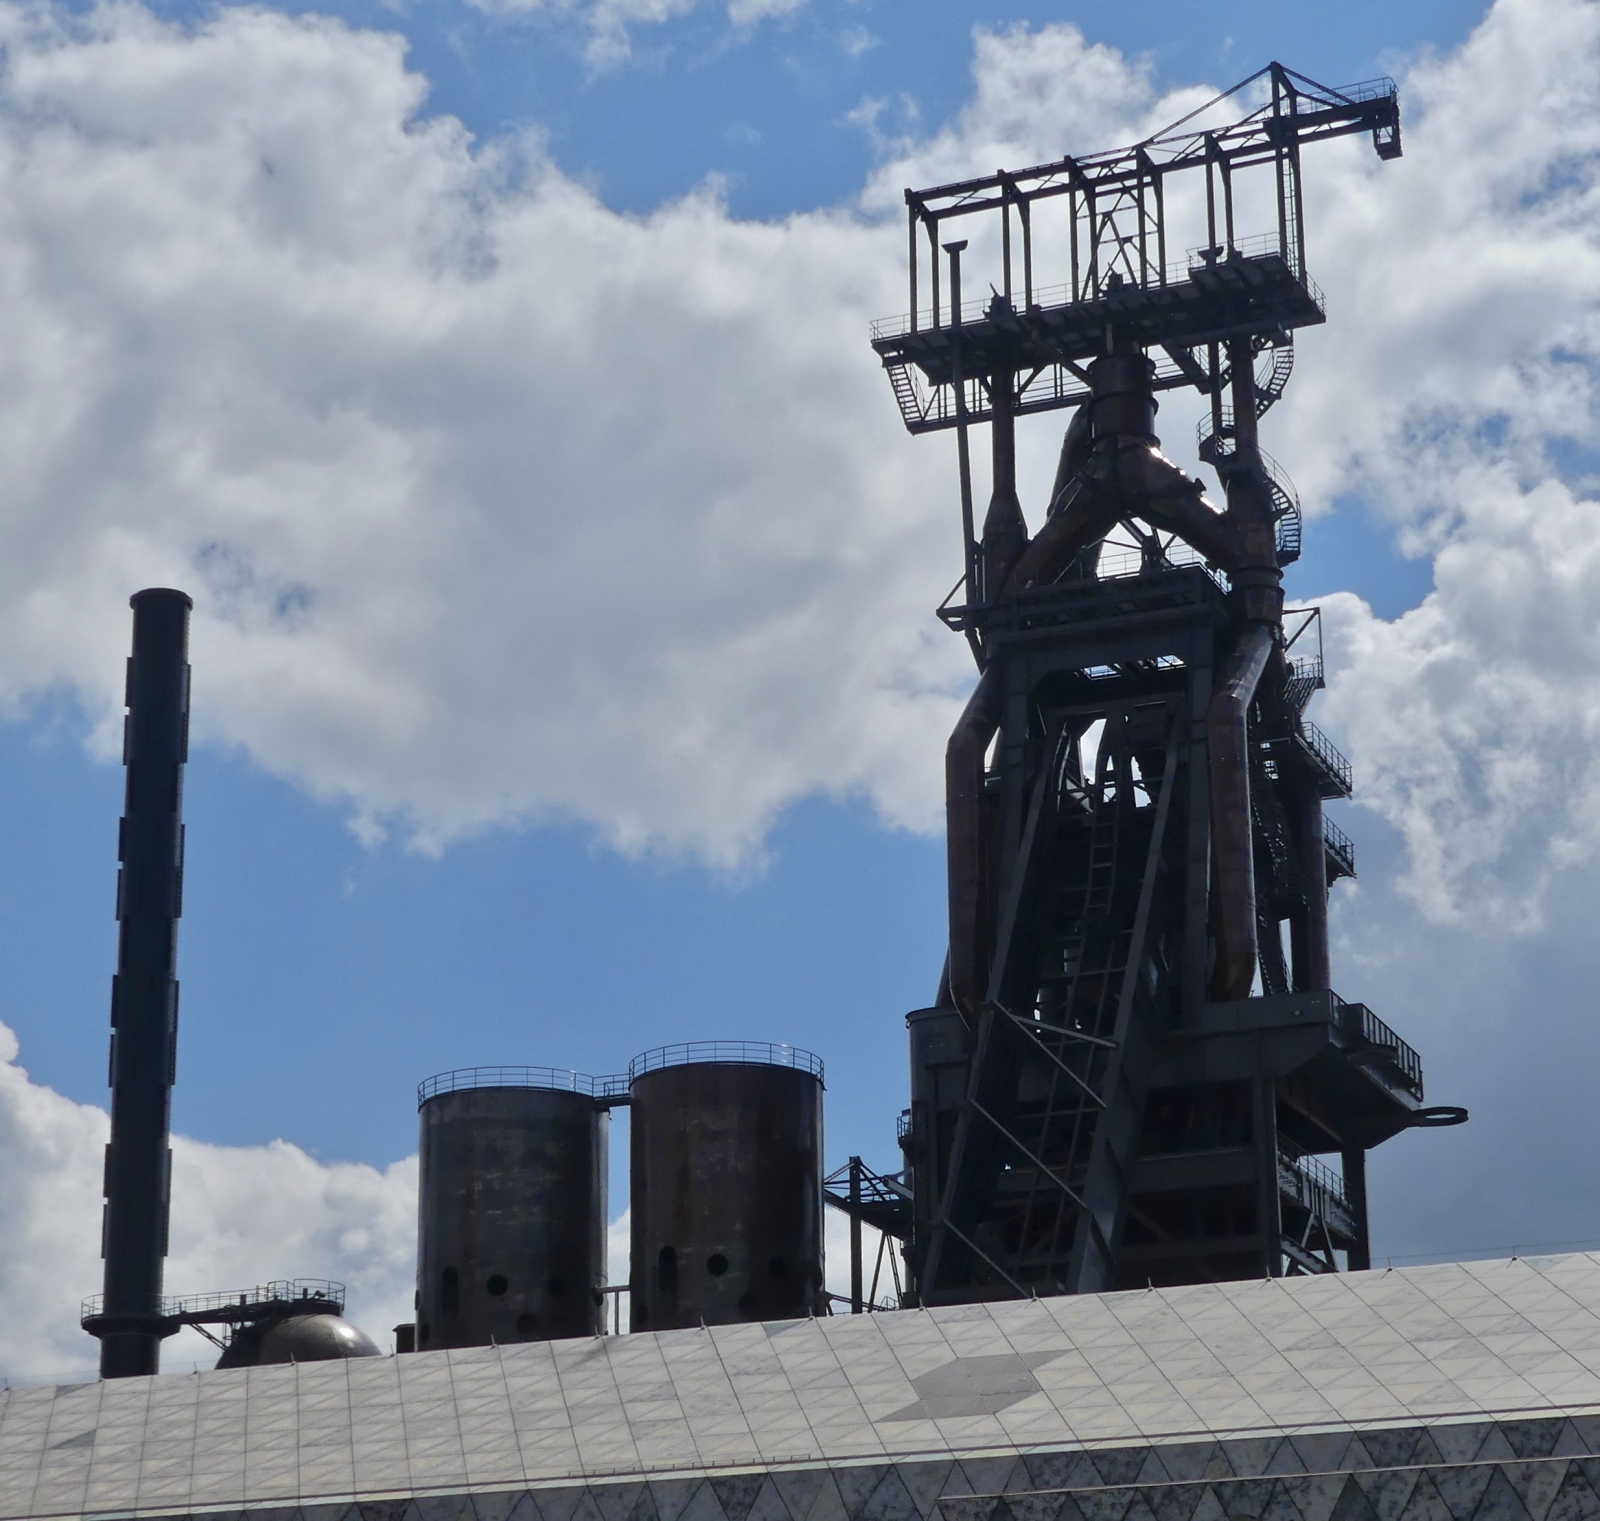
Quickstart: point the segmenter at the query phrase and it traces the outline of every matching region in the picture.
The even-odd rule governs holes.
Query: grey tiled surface
[[[0,1516],[211,1515],[266,1521],[907,1521],[941,1512],[946,1521],[1496,1521],[1599,1521],[1600,1256],[1580,1255],[746,1326],[10,1391],[0,1395]],[[1379,1484],[1369,1473],[1403,1469],[1412,1477]],[[1305,1470],[1342,1476],[1308,1490]],[[1349,1489],[1345,1470],[1369,1474]]]

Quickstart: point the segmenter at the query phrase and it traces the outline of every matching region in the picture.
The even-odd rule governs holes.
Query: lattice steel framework
[[[1133,147],[908,193],[910,313],[872,332],[909,430],[956,429],[966,566],[939,615],[969,640],[982,674],[947,752],[951,952],[934,1007],[911,1015],[913,1103],[903,1130],[911,1202],[878,1211],[908,1237],[913,1299],[923,1303],[1366,1265],[1364,1150],[1413,1123],[1458,1123],[1464,1111],[1424,1107],[1420,1059],[1367,1009],[1338,1000],[1328,985],[1327,886],[1355,869],[1349,841],[1323,821],[1323,802],[1350,795],[1350,767],[1304,714],[1323,677],[1317,611],[1284,615],[1281,568],[1300,553],[1300,511],[1291,486],[1260,448],[1256,427],[1290,379],[1293,330],[1325,320],[1322,297],[1306,270],[1300,149],[1319,139],[1367,132],[1381,159],[1400,155],[1399,106],[1391,80],[1333,91],[1275,63],[1164,132]],[[1041,526],[1030,534],[1015,490],[1015,418],[1076,407]],[[1155,393],[1195,386],[1211,401],[1197,442],[1227,493],[1221,510],[1156,447]],[[968,431],[990,424],[993,490],[981,528],[974,511]],[[981,303],[962,300],[976,268],[990,287]],[[1174,261],[1185,227],[1196,245]]]

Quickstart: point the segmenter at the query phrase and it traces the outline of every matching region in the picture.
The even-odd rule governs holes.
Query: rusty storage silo
[[[574,1072],[519,1067],[466,1069],[429,1079],[419,1087],[420,1142],[419,1231],[415,1346],[417,1351],[591,1335],[603,1328],[609,1116],[595,1080]]]
[[[758,1043],[704,1042],[660,1048],[636,1058],[629,1067],[631,1164],[631,1328],[637,1331],[801,1317],[821,1306],[823,1293],[822,1180],[823,1140],[823,1071],[820,1059],[796,1048]]]

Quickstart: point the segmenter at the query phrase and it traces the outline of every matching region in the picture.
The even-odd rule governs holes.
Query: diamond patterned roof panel
[[[1152,1447],[1204,1454],[1215,1445],[1301,1432],[1296,1460],[1339,1448],[1344,1430],[1431,1426],[1428,1450],[1457,1463],[1451,1430],[1474,1442],[1484,1424],[1577,1415],[1568,1444],[1600,1429],[1600,1255],[1430,1266],[1337,1277],[1246,1282],[536,1344],[0,1392],[0,1521],[88,1504],[97,1512],[179,1514],[194,1506],[279,1509],[315,1492],[320,1507],[353,1500],[400,1521],[419,1488],[440,1517],[455,1503],[450,1485],[568,1490],[582,1474],[613,1484],[681,1485],[707,1473],[904,1462],[966,1464],[1111,1448],[1147,1457]],[[936,1497],[915,1486],[882,1502],[929,1520]],[[832,1521],[873,1521],[856,1514],[830,1498]],[[627,1508],[627,1521],[665,1517],[656,1509]],[[774,1482],[772,1505],[801,1481]],[[1145,1483],[1167,1470],[1150,1458]],[[806,1493],[841,1494],[832,1480]]]

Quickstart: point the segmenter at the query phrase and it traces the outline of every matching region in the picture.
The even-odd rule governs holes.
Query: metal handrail
[[[234,1309],[249,1310],[268,1305],[313,1303],[330,1306],[332,1313],[342,1313],[346,1300],[345,1284],[328,1280],[297,1279],[270,1281],[250,1289],[184,1296],[149,1296],[117,1312],[155,1316],[168,1319],[209,1315]],[[103,1316],[105,1296],[97,1293],[81,1301],[81,1319],[88,1320]]]
[[[1236,238],[1230,248],[1215,251],[1201,247],[1188,250],[1184,258],[1161,267],[1152,266],[1149,280],[1128,282],[1134,289],[1157,290],[1190,280],[1197,271],[1226,268],[1230,260],[1252,262],[1272,257],[1284,257],[1277,233],[1268,232]],[[948,303],[942,303],[936,315],[932,306],[918,309],[914,328],[909,312],[872,319],[869,324],[871,341],[876,341],[932,332],[949,332],[955,325]],[[1063,309],[1103,298],[1104,288],[1091,294],[1076,295],[1069,283],[1035,288],[1031,308],[1017,307],[1018,315]],[[963,300],[959,317],[960,327],[983,320],[989,312],[992,297],[986,295]],[[1308,273],[1291,269],[1293,274],[1319,309],[1325,310],[1325,294]]]
[[[1353,842],[1345,832],[1325,816],[1323,823],[1325,850],[1334,857],[1350,876],[1355,877],[1355,855]]]
[[[1289,1152],[1286,1159],[1312,1183],[1349,1208],[1349,1204],[1344,1192],[1344,1181],[1342,1177],[1318,1158],[1308,1154]]]
[[[1340,1002],[1340,1017],[1342,1030],[1346,1037],[1380,1052],[1383,1060],[1399,1077],[1400,1083],[1420,1101],[1424,1096],[1423,1070],[1420,1054],[1399,1036],[1365,1004]]]
[[[1331,740],[1312,721],[1301,719],[1299,738],[1339,781],[1348,793],[1353,784],[1353,770],[1350,762],[1333,744]]]
[[[1324,684],[1325,675],[1323,657],[1319,656],[1291,657],[1287,662],[1289,676],[1291,680],[1309,681],[1316,688],[1321,688]]]
[[[426,1079],[418,1086],[417,1099],[419,1107],[432,1098],[454,1092],[501,1088],[571,1092],[598,1099],[626,1096],[628,1078],[621,1074],[593,1076],[572,1070],[525,1066],[495,1066],[451,1070]]]
[[[637,1056],[629,1063],[627,1078],[629,1083],[645,1073],[683,1065],[703,1064],[775,1066],[804,1071],[822,1081],[825,1074],[821,1057],[803,1049],[781,1044],[741,1041],[700,1041],[674,1044],[651,1049]]]

